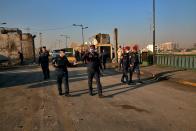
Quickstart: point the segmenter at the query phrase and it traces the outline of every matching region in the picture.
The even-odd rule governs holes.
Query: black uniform
[[[130,73],[130,82],[132,82],[132,76],[134,71],[138,72],[137,73],[138,80],[140,81],[140,54],[137,52],[136,52],[132,54],[131,64],[133,65]]]
[[[88,78],[89,94],[92,95],[93,95],[93,91],[92,84],[93,76],[96,80],[97,88],[99,96],[102,96],[102,86],[100,82],[100,68],[102,71],[102,67],[101,62],[99,58],[99,54],[96,52],[90,53],[92,52],[89,52],[85,54],[83,58],[84,59],[87,61],[87,66]]]
[[[24,60],[23,53],[19,52],[20,63],[22,66],[23,62],[23,58]]]
[[[108,57],[107,52],[102,52],[101,57],[101,61],[103,65],[104,69],[106,69],[107,55]]]
[[[68,73],[67,66],[71,65],[68,60],[66,56],[62,57],[58,56],[53,60],[53,64],[56,68],[57,79],[57,83],[59,94],[60,95],[62,95],[62,81],[64,77],[65,96],[66,95],[70,94],[69,93],[69,88],[68,77]]]
[[[42,69],[44,77],[44,79],[48,79],[50,77],[49,66],[49,57],[48,59],[49,55],[49,52],[45,51],[47,52],[41,52],[39,58],[39,64],[41,64]]]
[[[121,82],[126,83],[130,82],[128,80],[128,74],[130,67],[130,54],[128,53],[124,53],[123,56],[122,60],[123,74],[121,80]],[[126,81],[124,81],[125,78]]]

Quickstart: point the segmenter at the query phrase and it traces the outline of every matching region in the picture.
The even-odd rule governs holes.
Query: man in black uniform
[[[127,83],[128,84],[129,83],[128,79],[128,75],[130,64],[130,53],[129,50],[131,49],[127,46],[126,48],[125,46],[125,52],[123,53],[122,64],[123,70],[123,74],[121,80],[122,83]],[[124,81],[125,78],[126,81]]]
[[[44,81],[45,80],[50,78],[49,65],[49,57],[48,59],[49,55],[49,52],[47,51],[45,45],[44,47],[43,45],[42,50],[40,53],[39,60],[39,64],[41,65],[44,77]]]
[[[69,93],[69,88],[68,77],[68,73],[67,66],[71,65],[68,60],[66,56],[65,55],[65,50],[61,49],[59,54],[60,55],[56,57],[53,61],[54,68],[55,66],[56,68],[57,79],[57,83],[59,94],[60,95],[62,95],[62,81],[64,77],[65,96],[70,96]]]
[[[99,97],[101,98],[103,97],[102,92],[102,86],[100,80],[100,68],[102,71],[102,67],[101,62],[99,58],[99,54],[95,51],[95,45],[91,45],[90,48],[90,52],[88,52],[83,56],[83,60],[85,59],[87,61],[87,65],[88,79],[89,93],[92,97],[93,95],[93,91],[92,84],[93,76],[96,80],[97,88]]]
[[[22,52],[18,51],[20,62],[21,65],[23,65],[23,61],[24,57]]]
[[[132,80],[133,72],[135,72],[136,70],[137,74],[138,82],[142,83],[142,81],[140,79],[140,62],[141,64],[140,58],[140,54],[138,52],[138,46],[136,45],[133,46],[133,51],[132,55],[131,64],[129,65],[131,65],[130,80],[130,84],[133,83]]]
[[[100,57],[101,59],[101,61],[103,65],[104,69],[106,69],[107,56],[107,52],[103,49]]]

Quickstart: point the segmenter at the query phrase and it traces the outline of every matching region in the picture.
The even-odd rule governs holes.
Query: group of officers
[[[120,55],[119,63],[120,63],[119,67],[123,66],[122,67],[123,75],[122,74],[121,81],[122,83],[126,83],[130,85],[130,84],[134,84],[132,77],[134,72],[138,73],[137,74],[138,82],[142,83],[141,79],[140,78],[140,69],[141,59],[141,55],[138,50],[138,46],[136,45],[134,45],[132,49],[128,46],[126,46],[123,50],[121,57]]]
[[[102,64],[99,53],[95,50],[95,45],[91,45],[89,51],[84,54],[82,58],[82,60],[86,60],[87,64],[88,84],[89,91],[89,95],[94,96],[92,84],[93,78],[97,79],[96,80],[97,88],[98,92],[98,96],[101,98],[103,97],[102,92],[102,86],[100,80],[101,75],[103,72]],[[58,56],[52,61],[53,66],[56,68],[57,88],[58,86],[59,95],[61,95],[70,96],[69,92],[69,88],[68,73],[67,67],[71,65],[68,60],[66,56],[65,51],[64,49],[61,49]],[[132,82],[132,75],[135,70],[139,71],[139,55],[137,51],[135,50],[132,52],[130,52],[130,48],[126,47],[124,52],[122,53],[121,64],[123,68],[123,73],[121,81],[124,83],[131,84]],[[46,47],[42,47],[39,54],[39,64],[41,65],[44,77],[45,80],[50,78],[49,63],[49,53],[46,49]],[[64,83],[65,93],[62,93],[62,84],[64,78]],[[140,73],[138,73],[138,79],[140,79]],[[128,81],[128,72],[130,76]]]

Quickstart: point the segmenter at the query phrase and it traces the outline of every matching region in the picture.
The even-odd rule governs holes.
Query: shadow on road
[[[109,98],[114,96],[117,95],[127,92],[131,90],[132,90],[142,87],[146,87],[144,86],[159,82],[164,80],[168,80],[172,75],[173,74],[169,74],[167,73],[172,73],[173,71],[171,72],[167,72],[163,73],[163,72],[154,76],[155,77],[146,78],[142,79],[142,83],[138,83],[137,79],[132,82],[135,83],[126,87],[115,88],[119,86],[126,85],[122,83],[118,83],[106,86],[103,87],[103,93],[106,92],[111,92],[118,91],[114,93],[106,96],[104,97],[106,98],[108,97]],[[79,90],[70,92],[70,93],[74,93],[76,96],[88,93],[88,89],[81,89],[83,90]],[[93,91],[97,91],[96,89]]]
[[[39,88],[48,87],[53,85],[56,84],[55,70],[50,72],[51,76],[51,79],[43,81],[43,75],[41,71],[36,71],[38,72],[33,71],[35,72],[26,72],[9,74],[0,74],[0,88],[5,88],[22,85],[29,84],[28,87],[29,88]],[[130,85],[126,87],[115,88],[123,85],[122,83],[118,83],[109,85],[103,87],[103,92],[111,92],[118,91],[114,93],[107,96],[105,97],[112,97],[119,94],[142,87],[146,86],[147,85],[155,83],[160,81],[169,79],[171,73],[179,71],[183,71],[181,70],[175,70],[171,71],[168,71],[157,74],[153,77],[150,77],[142,79],[143,83],[137,83],[137,81],[134,82],[137,84]],[[85,80],[89,79],[88,78],[86,71],[87,70],[76,70],[74,71],[69,71],[69,82],[75,82]],[[105,69],[104,76],[102,77],[112,76],[121,74],[121,72],[118,72],[112,69],[107,69],[106,71]],[[81,90],[73,91],[69,92],[72,93],[76,96],[80,96],[80,95],[88,93],[88,89],[83,89]]]
[[[75,71],[70,71],[69,74],[69,83],[74,82],[85,80],[89,79],[88,78],[88,74],[87,76],[86,70],[77,70]],[[56,84],[55,73],[54,71],[53,73],[51,73],[53,77],[50,80],[46,81],[40,81],[36,82],[33,84],[27,87],[30,88],[38,88],[51,86],[55,84]],[[102,77],[112,76],[120,74],[120,72],[116,72],[118,71],[108,69],[108,71],[107,69],[104,73],[104,76]],[[85,90],[81,90],[77,92],[84,91],[85,91]]]
[[[35,72],[25,72],[19,73],[21,72],[13,73],[0,74],[0,88],[7,88],[11,87],[16,86],[27,84],[29,84],[42,81],[43,80],[43,76],[41,71],[35,71],[37,72],[33,71]]]

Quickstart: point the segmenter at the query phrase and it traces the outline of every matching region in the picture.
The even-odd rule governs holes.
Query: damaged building
[[[110,59],[111,61],[112,57],[112,45],[110,41],[110,35],[108,34],[104,34],[101,33],[97,34],[91,37],[90,40],[93,45],[95,45],[99,53],[100,53],[104,50],[107,52]]]
[[[20,29],[16,28],[0,28],[0,63],[6,61],[10,64],[15,64],[19,63],[19,58],[18,51],[22,52],[24,57],[24,61],[33,61],[34,59],[35,54],[34,49],[34,40],[35,36],[33,36],[29,33],[22,33],[22,31]]]

